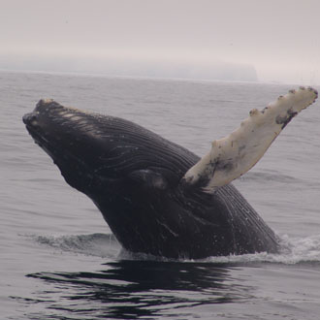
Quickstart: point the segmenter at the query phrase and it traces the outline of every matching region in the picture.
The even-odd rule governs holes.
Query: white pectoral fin
[[[317,91],[312,88],[307,88],[301,87],[297,90],[292,90],[284,96],[280,96],[277,100],[269,105],[261,111],[254,109],[250,111],[250,116],[242,122],[239,128],[227,136],[219,140],[215,140],[212,144],[211,151],[192,167],[187,172],[183,178],[183,182],[188,185],[196,185],[202,188],[206,192],[212,193],[219,187],[227,184],[239,177],[251,169],[259,160],[264,154],[274,140],[291,120],[295,116],[301,111],[309,106],[316,100],[318,95]]]

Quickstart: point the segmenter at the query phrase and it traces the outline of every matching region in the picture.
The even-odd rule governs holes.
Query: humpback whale
[[[312,88],[301,87],[290,91],[260,111],[256,109],[251,110],[248,118],[241,123],[240,127],[224,138],[213,141],[210,152],[201,158],[184,148],[136,124],[120,118],[81,111],[72,107],[64,107],[52,99],[40,100],[33,111],[23,116],[23,122],[36,143],[53,159],[65,180],[70,186],[87,195],[99,209],[114,234],[123,247],[130,252],[144,253],[169,258],[197,259],[212,256],[261,252],[277,253],[280,249],[279,240],[276,235],[233,185],[232,181],[250,170],[264,154],[271,144],[293,117],[313,103],[317,97],[317,91]]]

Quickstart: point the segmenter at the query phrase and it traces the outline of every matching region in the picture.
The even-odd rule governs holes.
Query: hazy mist
[[[55,0],[30,0],[26,1],[10,0],[0,0],[0,69],[69,72],[99,73],[115,75],[198,78],[213,79],[218,73],[221,78],[228,73],[231,80],[291,82],[305,84],[320,84],[320,41],[318,35],[320,28],[319,10],[320,2],[316,0],[297,1],[279,0],[258,1],[234,0],[217,1],[213,0],[126,0]]]

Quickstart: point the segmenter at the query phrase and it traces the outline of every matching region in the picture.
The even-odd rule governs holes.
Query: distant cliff
[[[119,76],[140,77],[163,78],[191,79],[200,80],[237,81],[246,81],[253,82],[258,81],[257,74],[254,65],[222,62],[222,61],[210,63],[198,63],[171,61],[149,60],[145,61],[141,59],[127,59],[107,58],[101,57],[97,58],[70,56],[66,57],[62,56],[51,56],[29,55],[25,56],[15,55],[2,55],[0,58],[0,69],[18,71],[34,71],[47,72],[70,73],[93,74],[111,76]]]

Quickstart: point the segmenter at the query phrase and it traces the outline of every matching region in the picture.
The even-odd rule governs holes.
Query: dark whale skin
[[[276,253],[280,250],[278,238],[235,187],[231,184],[221,187],[213,194],[207,194],[196,186],[190,187],[184,183],[182,179],[187,170],[198,161],[199,157],[179,145],[175,144],[140,126],[124,119],[84,112],[77,109],[67,108],[52,100],[40,100],[33,112],[25,115],[23,119],[29,132],[39,146],[48,153],[60,170],[67,183],[89,197],[100,210],[115,236],[126,250],[174,259],[197,259],[215,256],[235,255],[262,252]]]

